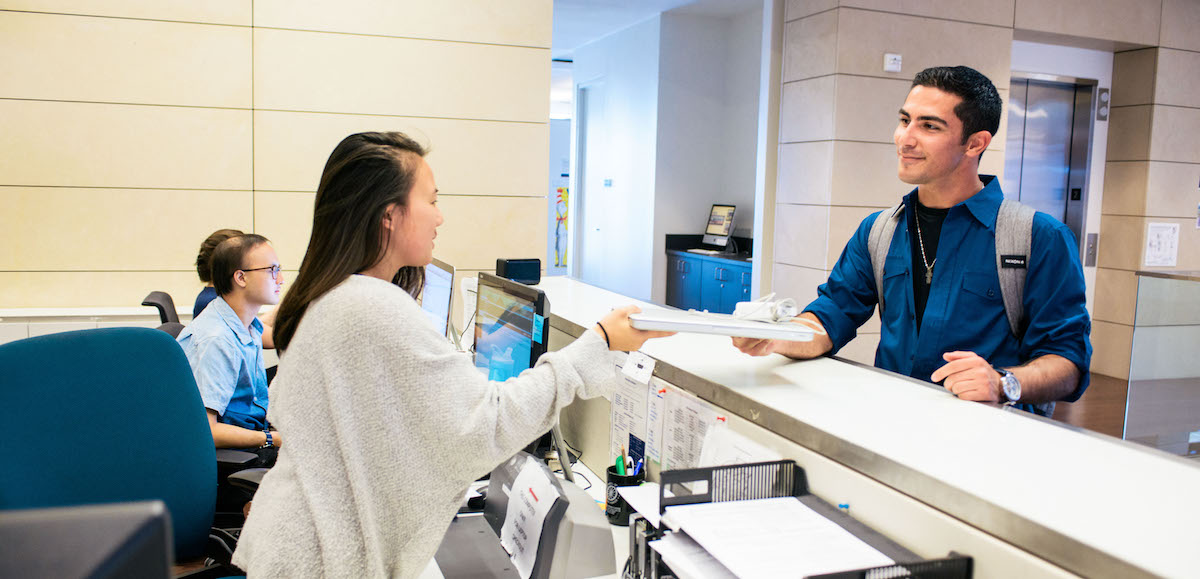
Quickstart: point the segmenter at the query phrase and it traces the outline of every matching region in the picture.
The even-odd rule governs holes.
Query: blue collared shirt
[[[907,218],[899,220],[885,262],[883,275],[884,309],[881,318],[881,336],[874,366],[927,381],[935,370],[945,364],[943,353],[958,350],[974,352],[998,367],[1013,367],[1048,354],[1057,354],[1075,363],[1082,377],[1075,391],[1063,400],[1076,401],[1089,384],[1090,342],[1090,319],[1086,310],[1085,285],[1075,237],[1065,225],[1041,211],[1035,217],[1023,299],[1025,315],[1021,340],[1012,334],[1003,304],[995,254],[995,222],[1004,195],[995,176],[980,176],[986,187],[977,194],[950,209],[942,226],[932,282],[920,329],[916,324],[913,290],[912,257]],[[864,220],[848,243],[825,284],[818,288],[818,297],[804,309],[818,316],[833,342],[833,354],[855,337],[858,328],[870,318],[878,299],[868,245],[869,232],[879,212]],[[913,212],[915,189],[904,198],[905,212]]]
[[[263,325],[256,317],[248,329],[231,307],[218,296],[180,334],[177,339],[190,363],[205,407],[218,413],[221,422],[253,430],[264,430],[266,426],[266,411],[268,404],[268,390],[262,352],[262,337]]]

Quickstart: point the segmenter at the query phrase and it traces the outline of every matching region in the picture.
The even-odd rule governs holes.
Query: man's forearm
[[[1005,368],[1014,374],[1021,384],[1021,393],[1020,402],[1038,403],[1056,401],[1074,392],[1080,380],[1080,371],[1073,362],[1061,356],[1049,354],[1034,359],[1019,367]]]
[[[806,321],[803,324],[816,330],[811,341],[803,342],[780,342],[784,345],[775,351],[794,359],[811,359],[824,355],[832,350],[832,343],[819,319],[813,314],[809,312],[804,312],[798,317]]]
[[[246,429],[233,425],[219,422],[211,425],[215,448],[251,448],[261,446],[265,443],[265,435],[264,431]]]

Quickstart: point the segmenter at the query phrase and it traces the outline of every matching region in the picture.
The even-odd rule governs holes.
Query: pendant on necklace
[[[932,279],[932,267],[927,267],[927,270],[925,278],[926,282],[926,285],[931,285]]]

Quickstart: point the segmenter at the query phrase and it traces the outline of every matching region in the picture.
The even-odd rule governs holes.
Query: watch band
[[[270,430],[265,428],[265,441],[261,448],[268,448],[273,446],[273,438]]]

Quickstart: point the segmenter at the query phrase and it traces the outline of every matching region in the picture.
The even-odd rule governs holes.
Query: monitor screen
[[[425,278],[422,293],[421,307],[435,328],[443,335],[448,335],[449,323],[451,311],[453,281],[454,277],[454,267],[435,259],[431,263],[425,266]]]
[[[480,273],[479,278],[475,324],[475,365],[489,380],[502,381],[518,375],[524,370],[531,367],[540,355],[545,352],[545,336],[548,329],[547,311],[548,304],[543,291],[487,273]]]
[[[722,236],[728,236],[732,233],[733,217],[735,210],[735,206],[729,205],[713,205],[710,214],[705,232],[707,235]]]

